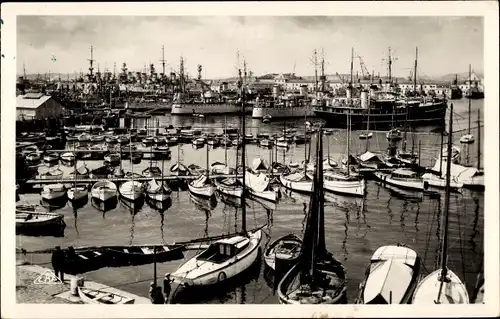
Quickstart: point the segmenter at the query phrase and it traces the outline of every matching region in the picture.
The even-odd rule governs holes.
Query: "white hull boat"
[[[460,143],[467,144],[471,144],[475,142],[475,139],[473,135],[469,134],[465,135],[460,138]]]
[[[424,191],[424,182],[423,178],[417,177],[413,172],[406,170],[402,169],[398,169],[391,173],[391,174],[379,172],[374,172],[374,175],[384,183],[387,183],[398,187],[412,189],[420,190]]]
[[[442,273],[442,269],[439,269],[426,276],[417,286],[413,295],[412,304],[436,304],[437,298],[440,288],[441,283],[440,278]],[[443,284],[442,293],[438,303],[443,304],[469,304],[469,296],[466,288],[457,275],[447,268],[447,279]]]
[[[262,238],[262,230],[248,233],[248,237],[240,236],[236,236],[225,239],[219,240],[209,246],[206,250],[189,260],[173,273],[171,274],[171,278],[177,283],[186,287],[211,285],[223,282],[239,274],[249,268],[257,259]]]
[[[407,247],[400,245],[390,245],[381,247],[377,249],[371,258],[366,274],[365,280],[360,285],[359,294],[355,302],[359,304],[405,304],[410,303],[412,295],[418,281],[420,270],[420,259],[415,251]]]
[[[236,179],[228,178],[225,179],[219,182],[215,182],[216,189],[223,194],[235,197],[241,197],[243,192],[243,188],[241,184]]]
[[[424,189],[426,184],[432,187],[439,188],[445,188],[446,186],[446,179],[437,175],[430,173],[426,173],[422,175],[422,177],[424,181]],[[452,180],[450,182],[450,187],[458,189],[463,187],[463,183],[458,181]]]
[[[146,184],[146,193],[147,197],[153,200],[162,202],[165,201],[170,198],[171,192],[172,192],[170,188],[165,184],[167,183],[159,183],[154,179],[153,179]]]
[[[117,193],[117,189],[116,185],[112,182],[108,181],[100,181],[93,185],[92,189],[91,190],[91,196],[104,202],[112,198],[116,197]]]
[[[277,190],[270,188],[270,180],[266,174],[262,173],[256,174],[249,172],[247,172],[245,176],[245,186],[248,190],[251,195],[255,197],[261,198],[269,201],[276,202],[277,198]]]
[[[88,190],[86,186],[81,186],[77,185],[76,187],[72,187],[68,189],[67,194],[69,200],[75,201],[80,200],[86,197],[88,197]]]
[[[197,196],[206,197],[208,198],[213,196],[215,192],[215,186],[212,185],[209,181],[205,175],[201,175],[197,178],[199,179],[194,180],[188,184],[189,191],[193,194]]]
[[[267,266],[276,271],[276,261],[285,265],[291,265],[298,257],[300,253],[302,242],[298,237],[292,234],[289,234],[278,239],[270,243],[264,254],[264,259]]]
[[[283,186],[292,190],[301,192],[310,193],[312,189],[313,182],[311,177],[301,172],[295,173],[288,175],[280,175],[280,181]]]
[[[44,199],[49,200],[53,200],[61,198],[65,196],[66,194],[66,189],[64,185],[62,184],[50,184],[44,186],[40,196]]]
[[[363,196],[365,193],[365,180],[357,177],[349,176],[343,174],[331,172],[326,172],[324,175],[324,188],[329,191],[336,193],[357,196]]]
[[[144,188],[142,184],[140,182],[134,181],[128,181],[126,182],[120,186],[119,191],[122,196],[126,199],[132,201],[134,201],[142,197],[144,192]]]

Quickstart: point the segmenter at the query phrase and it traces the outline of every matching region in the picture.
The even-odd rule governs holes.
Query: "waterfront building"
[[[16,103],[16,116],[17,120],[23,120],[40,119],[52,117],[58,117],[62,115],[64,111],[64,107],[52,97],[41,93],[29,93],[17,96]]]

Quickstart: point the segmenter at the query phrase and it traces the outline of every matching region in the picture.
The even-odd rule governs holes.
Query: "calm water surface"
[[[362,199],[326,193],[325,230],[327,247],[346,267],[348,278],[348,298],[352,303],[372,253],[380,246],[403,242],[414,248],[424,261],[424,273],[434,270],[439,255],[440,217],[444,209],[444,192],[431,197],[420,193],[382,187],[374,181],[367,181],[367,195]],[[233,232],[240,227],[241,209],[238,200],[231,200],[218,196],[215,202],[197,199],[185,191],[172,192],[171,206],[161,211],[151,208],[147,202],[131,208],[120,200],[108,207],[98,207],[90,199],[83,208],[73,209],[70,203],[56,211],[65,215],[66,226],[64,237],[41,237],[17,236],[17,245],[29,251],[64,246],[151,244],[168,243]],[[484,197],[482,192],[464,191],[450,195],[450,244],[449,267],[465,282],[471,295],[483,257]],[[247,225],[249,229],[266,224],[263,244],[289,233],[303,234],[309,200],[308,196],[282,189],[283,196],[277,204],[251,199],[247,201]],[[197,295],[183,302],[210,303],[278,303],[272,285],[272,274],[265,269],[264,262],[260,261],[243,276],[216,294],[210,293]],[[153,277],[153,265],[102,269],[84,274],[85,278],[147,297],[150,283]],[[440,136],[429,132],[432,128],[419,128],[419,133],[409,134],[408,146],[414,145],[416,152],[420,141],[422,165],[432,166],[439,150]],[[149,122],[164,125],[203,127],[219,132],[224,125],[225,117],[207,117],[203,119],[188,117],[172,117],[168,115],[153,117]],[[277,157],[280,162],[300,162],[304,157],[305,145],[293,146],[286,151],[267,150],[254,145],[247,145],[247,162],[258,156],[268,159]],[[196,149],[187,144],[172,148],[172,159],[164,162],[166,170],[179,159],[186,164],[206,165],[206,148]],[[331,157],[340,160],[346,153],[346,132],[339,129],[326,139]],[[454,131],[467,129],[467,100],[455,101]],[[267,124],[247,118],[248,132],[277,132],[283,129],[284,122],[274,122]],[[368,145],[369,151],[384,152],[387,146],[384,132],[376,132]],[[477,166],[477,142],[467,147],[462,145],[462,162]],[[359,132],[352,132],[351,151],[354,155],[365,151],[366,143],[358,139]],[[174,271],[183,261],[173,261],[157,265],[158,276],[162,278],[164,273]],[[25,257],[33,262],[50,267],[50,254],[38,254]],[[223,147],[210,150],[209,162],[224,161],[225,153]],[[477,109],[482,107],[482,101],[473,101],[472,116],[472,133],[477,137],[476,125]],[[39,194],[23,194],[19,203],[37,204],[40,200]],[[234,166],[236,159],[236,148],[229,148],[227,154],[229,163]],[[133,167],[138,174],[149,165],[149,161],[145,160]],[[287,126],[303,127],[304,118],[286,122]],[[86,161],[87,166],[91,169],[102,165],[102,161]],[[228,125],[236,127],[240,121],[236,118],[227,116]],[[124,171],[131,171],[129,163],[123,161]],[[454,142],[458,144],[461,132],[454,135]],[[73,169],[60,166],[66,175]],[[186,253],[186,258],[191,257],[195,252]]]

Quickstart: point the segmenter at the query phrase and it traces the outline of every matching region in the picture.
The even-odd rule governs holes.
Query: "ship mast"
[[[23,61],[23,79],[26,80],[26,71],[25,64]]]
[[[417,90],[416,82],[417,84],[417,68],[418,52],[418,47],[416,47],[416,52],[414,68],[414,90],[415,94]]]
[[[351,56],[350,73],[350,83],[349,85],[352,89],[353,83],[353,63],[354,53],[354,49],[352,48],[351,52]]]
[[[324,70],[324,62],[325,64],[324,57],[324,49],[322,49],[322,53],[321,70],[321,78],[320,76],[321,84],[321,91],[324,92],[325,92],[325,84],[326,80]]]
[[[165,70],[166,62],[165,64],[166,60],[164,58],[164,47],[162,44],[162,59],[159,61],[162,62],[163,77],[164,75],[165,77]]]
[[[93,67],[93,63],[96,61],[93,58],[93,46],[91,46],[90,50],[91,56],[90,54],[90,59],[88,59],[89,63],[90,63],[89,70],[89,80],[92,81],[93,76],[93,72],[94,68]]]
[[[389,46],[389,50],[388,53],[389,51],[388,62],[388,73],[389,83],[393,82],[392,81],[392,64],[391,53],[391,49]]]
[[[181,92],[183,92],[185,91],[184,84],[184,60],[182,56],[181,55],[180,62],[180,86]]]
[[[246,237],[246,217],[245,190],[245,176],[246,172],[245,153],[245,117],[245,94],[244,89],[242,83],[242,74],[241,69],[238,69],[238,73],[239,77],[238,84],[241,96],[241,110],[242,132],[242,159],[241,159],[243,171],[242,173],[243,189],[241,198],[242,210],[242,232]]]
[[[313,52],[313,62],[315,70],[315,92],[317,96],[318,88],[318,82],[317,65],[317,53],[316,48]]]

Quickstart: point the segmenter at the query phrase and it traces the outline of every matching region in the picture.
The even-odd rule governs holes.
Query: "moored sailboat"
[[[450,122],[449,127],[447,160],[446,179],[445,208],[442,217],[442,224],[444,228],[441,240],[441,267],[428,275],[419,282],[414,292],[412,302],[414,304],[469,304],[469,298],[467,289],[460,279],[453,271],[448,268],[448,238],[449,224],[450,190],[451,156],[452,146],[453,118],[453,103],[450,106]]]
[[[277,290],[280,303],[285,304],[323,304],[328,303],[335,304],[347,302],[346,293],[346,277],[345,270],[341,263],[335,259],[331,253],[327,251],[325,241],[324,218],[323,166],[322,133],[320,128],[318,135],[317,146],[316,169],[313,182],[313,190],[311,195],[306,227],[300,254],[296,263],[284,276],[278,284]]]

